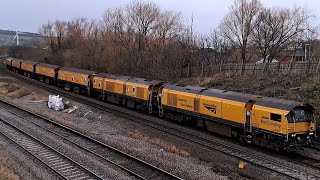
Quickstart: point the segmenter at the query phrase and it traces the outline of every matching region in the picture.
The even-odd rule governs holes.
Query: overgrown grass
[[[9,83],[0,82],[0,94],[6,95],[6,96],[14,98],[20,98],[31,94],[32,92],[29,90],[16,84],[7,84]]]
[[[182,157],[189,157],[190,155],[187,151],[179,149],[174,145],[170,143],[169,143],[157,138],[151,138],[144,134],[138,131],[131,131],[128,133],[129,137],[140,140],[144,141],[144,142],[158,146],[164,150],[171,153],[178,155]]]
[[[20,179],[19,176],[18,176],[8,167],[6,162],[2,159],[0,159],[0,180],[18,180]]]

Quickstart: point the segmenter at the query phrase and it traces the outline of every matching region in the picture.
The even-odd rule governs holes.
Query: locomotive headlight
[[[310,136],[308,134],[307,139],[310,139]]]
[[[301,139],[300,136],[297,136],[297,138],[300,142]]]
[[[295,137],[297,135],[295,134],[291,134],[292,137]]]

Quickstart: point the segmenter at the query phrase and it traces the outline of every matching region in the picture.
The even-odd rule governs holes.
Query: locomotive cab
[[[287,124],[288,130],[288,135],[287,139],[291,146],[295,146],[296,148],[300,146],[303,146],[310,143],[312,139],[316,138],[316,124],[314,114],[314,109],[312,106],[308,105],[301,105],[303,106],[298,106],[294,108],[288,113],[286,117],[288,125]]]

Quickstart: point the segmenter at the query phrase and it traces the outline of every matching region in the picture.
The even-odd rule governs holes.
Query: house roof
[[[284,51],[280,52],[278,56],[283,56],[298,57],[304,57],[305,55],[305,54],[304,50],[298,50],[294,51]]]

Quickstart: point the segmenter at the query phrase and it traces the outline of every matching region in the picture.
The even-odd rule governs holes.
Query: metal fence
[[[319,73],[320,69],[320,60],[315,60],[313,61],[304,61],[288,62],[266,63],[257,64],[253,63],[247,63],[243,64],[237,63],[229,63],[218,65],[211,65],[207,66],[203,64],[198,67],[194,67],[188,66],[187,68],[181,69],[181,78],[196,77],[205,77],[220,73],[232,73],[241,75],[246,74],[290,74],[288,73],[297,74],[315,74]]]

